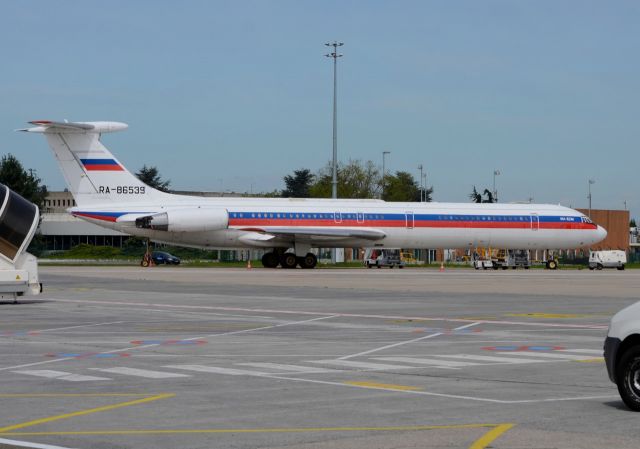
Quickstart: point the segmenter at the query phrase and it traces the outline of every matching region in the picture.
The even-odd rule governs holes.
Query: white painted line
[[[80,381],[91,381],[108,380],[112,380],[109,378],[99,377],[93,376],[79,375],[66,372],[50,370],[26,370],[22,371],[12,371],[18,374],[30,375],[39,377],[52,378],[60,380],[71,381],[75,382]]]
[[[476,366],[480,365],[479,363],[456,361],[445,360],[429,358],[398,357],[382,357],[380,358],[375,358],[375,360],[389,361],[405,363],[410,364],[433,365],[440,368],[458,368],[472,366]]]
[[[115,367],[111,368],[88,368],[96,371],[111,373],[127,375],[154,379],[175,378],[187,377],[191,377],[190,375],[179,373],[175,373],[155,371],[134,368],[124,367]]]
[[[562,397],[541,399],[519,400],[503,400],[479,397],[458,395],[425,391],[409,390],[397,390],[374,387],[337,382],[306,378],[302,378],[279,376],[274,375],[267,378],[272,379],[287,380],[297,382],[303,382],[343,387],[369,389],[388,391],[392,393],[416,395],[421,396],[426,396],[443,397],[453,399],[460,399],[466,401],[473,401],[503,404],[517,404],[565,401],[594,400],[618,398],[620,396],[614,395],[586,396],[582,397]]]
[[[450,358],[466,360],[472,360],[489,362],[506,363],[545,363],[544,361],[532,359],[511,357],[506,357],[486,356],[466,354],[456,354],[454,355],[433,355],[436,357]]]
[[[264,376],[268,375],[268,373],[254,371],[234,369],[217,367],[212,366],[198,365],[167,365],[169,366],[164,366],[165,368],[178,369],[190,371],[209,373],[217,374],[234,375]]]
[[[582,355],[561,353],[559,354],[546,352],[528,351],[518,351],[513,353],[509,352],[503,352],[499,353],[509,356],[511,355],[518,356],[535,357],[548,359],[561,360],[583,360],[590,357],[587,355]]]
[[[328,369],[321,369],[314,367],[284,364],[268,363],[238,363],[235,365],[244,366],[256,367],[258,368],[279,370],[288,372],[309,373],[337,373],[342,372],[342,370]]]
[[[193,337],[188,339],[184,339],[184,341],[189,341],[207,338],[213,338],[237,334],[252,332],[269,329],[306,323],[316,321],[334,318],[334,315],[328,316],[324,316],[301,321],[288,322],[276,325],[271,325],[258,328],[249,329],[238,331],[234,331],[225,333],[213,334],[205,336]],[[4,371],[53,363],[76,359],[73,357],[66,357],[64,358],[54,359],[0,368],[0,371]],[[159,344],[150,344],[123,348],[97,353],[100,354],[107,354],[118,353],[127,351],[144,349],[159,346]]]
[[[360,368],[370,370],[386,370],[409,369],[417,369],[413,366],[384,364],[353,361],[347,360],[336,359],[334,360],[328,360],[310,361],[310,363],[325,364],[341,366],[352,368]]]
[[[15,446],[31,448],[38,449],[70,449],[72,448],[51,445],[45,444],[35,443],[15,440],[0,438],[0,444],[12,445]]]
[[[608,325],[589,324],[553,323],[529,321],[473,320],[458,318],[414,316],[390,315],[360,314],[294,310],[286,310],[251,308],[176,304],[167,304],[136,302],[111,301],[97,300],[82,300],[50,298],[51,301],[77,303],[83,303],[92,305],[99,304],[104,304],[130,306],[152,307],[176,309],[192,309],[228,311],[237,312],[263,313],[325,316],[330,315],[337,317],[386,319],[434,321],[469,323],[479,322],[481,324],[514,325],[533,327],[563,328],[572,329],[607,329]]]
[[[575,353],[590,354],[602,356],[604,351],[601,349],[596,350],[594,349],[562,349],[564,350],[559,350],[555,352],[564,352]]]
[[[438,332],[429,335],[417,338],[410,340],[388,345],[381,347],[358,353],[345,356],[339,358],[339,360],[346,360],[348,359],[366,355],[388,349],[432,338],[439,336],[444,334],[444,332]],[[456,330],[460,330],[474,326],[480,324],[480,322],[475,322],[453,329]]]
[[[126,322],[124,321],[116,321],[112,322],[108,322],[92,324],[80,325],[57,328],[45,329],[33,331],[34,332],[42,333],[46,332],[50,332],[62,330],[77,329],[77,328],[92,327],[109,325],[114,324],[121,324]]]

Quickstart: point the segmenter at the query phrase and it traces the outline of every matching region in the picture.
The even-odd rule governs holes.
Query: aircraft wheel
[[[316,267],[317,263],[317,257],[312,253],[307,253],[307,255],[303,257],[299,257],[298,260],[298,264],[304,269],[312,269]]]
[[[624,264],[618,267],[616,268],[619,270],[623,270],[625,269],[625,265]]]
[[[551,270],[556,270],[558,268],[558,264],[556,260],[550,260],[548,263],[548,268]]]
[[[600,271],[601,270],[603,269],[603,265],[602,264],[598,264],[596,268],[596,269]]]
[[[283,268],[293,269],[296,268],[298,261],[296,255],[293,253],[284,253],[281,257],[281,258],[280,262]]]
[[[278,266],[279,262],[277,255],[273,252],[268,252],[263,255],[262,260],[262,265],[266,268],[275,268]]]

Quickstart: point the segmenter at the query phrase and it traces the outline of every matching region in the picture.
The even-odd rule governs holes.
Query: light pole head
[[[589,184],[595,184],[595,180],[594,179],[590,179],[588,180]]]
[[[498,169],[494,170],[494,175],[496,176],[501,175],[501,174],[500,170],[496,170]]]

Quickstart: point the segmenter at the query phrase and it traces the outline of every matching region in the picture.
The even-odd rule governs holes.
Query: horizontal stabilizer
[[[120,131],[128,128],[127,124],[119,122],[63,122],[44,120],[37,120],[28,122],[36,127],[21,129],[17,131],[40,133],[64,134],[85,133],[104,133]]]

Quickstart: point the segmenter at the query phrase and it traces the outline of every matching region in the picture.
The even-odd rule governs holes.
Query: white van
[[[607,251],[590,251],[589,264],[589,269],[592,270],[596,269],[601,270],[604,268],[616,268],[619,270],[624,270],[627,259],[626,252],[621,250],[611,250]]]
[[[611,320],[604,347],[604,356],[609,377],[618,386],[618,390],[625,404],[633,411],[640,411],[640,301],[616,313]]]

